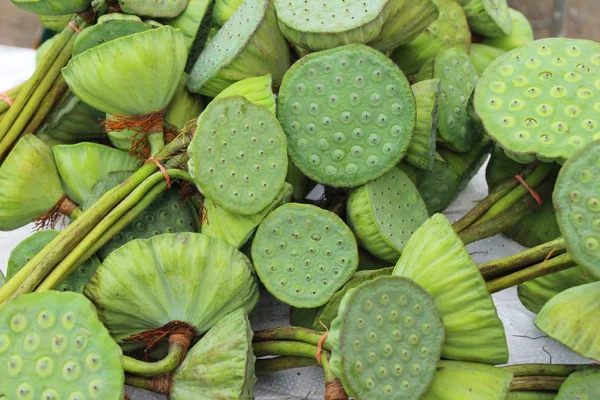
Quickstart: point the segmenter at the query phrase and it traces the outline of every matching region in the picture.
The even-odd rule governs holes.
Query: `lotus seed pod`
[[[111,172],[116,171],[125,171],[137,169],[141,163],[125,152],[102,145],[94,143],[85,142],[80,144],[55,146],[52,150],[57,168],[67,195],[78,204],[82,204],[91,192],[93,185],[105,177]]]
[[[538,314],[544,305],[552,298],[558,294],[572,287],[578,286],[597,281],[579,265],[569,269],[533,279],[518,285],[517,289],[519,298],[522,304],[530,311],[535,314]]]
[[[320,308],[302,308],[290,307],[289,317],[290,325],[295,326],[302,327],[308,329],[313,329],[313,323],[318,312]],[[318,330],[323,329],[320,325]]]
[[[484,364],[440,360],[429,391],[420,399],[425,400],[505,400],[509,392],[513,377],[512,373],[500,368]]]
[[[347,292],[340,305],[339,313],[332,323],[327,341],[331,349],[330,367],[332,372],[342,383],[347,393],[357,399],[403,399],[418,400],[428,389],[433,378],[444,338],[444,327],[438,311],[433,300],[426,291],[409,279],[405,278],[388,276],[369,281]]]
[[[199,93],[213,97],[232,84],[242,79],[270,74],[274,84],[278,86],[290,64],[289,49],[285,40],[278,28],[274,8],[270,4],[270,0],[246,0],[209,42],[196,60],[187,83],[187,89],[192,92]]]
[[[10,231],[23,226],[33,221],[54,207],[62,199],[63,191],[59,176],[50,149],[41,141],[32,134],[27,134],[20,139],[0,167],[0,231]]]
[[[502,364],[508,362],[508,349],[503,325],[497,314],[492,298],[488,291],[484,280],[461,240],[446,217],[441,214],[435,214],[413,234],[394,270],[393,275],[402,276],[412,279],[432,296],[444,321],[445,331],[445,341],[441,357],[449,359],[480,362],[492,364]],[[473,315],[477,315],[477,326],[472,326]]]
[[[356,43],[367,43],[376,38],[381,31],[384,24],[397,8],[396,0],[373,0],[366,2],[339,0],[330,1],[325,3],[319,0],[275,0],[274,3],[281,32],[290,41],[296,45],[311,51],[319,51]],[[393,29],[390,25],[389,29]]]
[[[364,45],[349,45],[309,55],[295,63],[285,75],[278,97],[278,118],[288,138],[288,151],[293,162],[306,176],[320,183],[336,187],[355,187],[366,183],[384,174],[396,165],[405,154],[411,141],[416,121],[416,109],[414,96],[405,75],[384,55]]]
[[[122,351],[99,320],[92,304],[80,293],[47,291],[45,292],[22,295],[3,306],[0,311],[0,363],[3,367],[3,372],[0,376],[0,393],[4,399],[88,399],[121,400],[124,395],[124,374],[122,366]]]
[[[487,67],[495,60],[500,57],[507,53],[503,50],[491,46],[478,43],[472,43],[469,53],[472,63],[478,75],[482,75]]]
[[[323,305],[333,296],[356,271],[358,264],[358,251],[356,241],[352,232],[340,218],[332,212],[310,205],[292,203],[281,206],[267,216],[259,226],[252,244],[251,252],[255,270],[268,291],[280,300],[295,307],[311,308]]]
[[[391,58],[402,70],[405,74],[410,75],[417,73],[421,68],[425,64],[432,59],[442,50],[455,47],[468,51],[471,40],[471,35],[463,9],[454,0],[433,0],[439,10],[439,15],[438,19],[428,26],[426,30],[422,33],[414,40],[398,48],[392,53]]]
[[[512,21],[512,31],[510,34],[492,38],[484,38],[483,44],[495,47],[506,51],[510,51],[534,41],[534,34],[533,29],[529,21],[521,12],[509,7],[509,14]]]
[[[166,110],[165,118],[164,119],[165,125],[169,124],[179,130],[184,128],[187,123],[198,118],[204,109],[204,102],[200,96],[188,92],[185,88],[185,84],[187,76],[184,72],[174,95]]]
[[[106,113],[131,116],[164,110],[169,103],[176,89],[185,65],[187,54],[182,33],[168,26],[158,28],[122,37],[88,50],[72,58],[62,71],[63,77],[75,95],[91,106]]]
[[[310,328],[319,331],[324,330],[324,327],[331,327],[331,323],[338,315],[339,308],[342,301],[347,292],[359,286],[364,283],[372,280],[381,276],[390,276],[394,267],[388,267],[382,269],[356,272],[352,278],[337,292],[335,294],[324,307],[319,308],[318,311],[311,322]]]
[[[139,134],[136,130],[132,129],[123,129],[125,130],[114,131],[110,131],[106,133],[111,143],[115,148],[129,152],[131,149],[135,137]],[[106,120],[109,121],[114,117],[110,114],[106,114]],[[153,135],[151,135],[147,138],[149,138]]]
[[[132,14],[151,17],[154,18],[173,18],[178,16],[185,10],[188,5],[188,0],[119,0],[119,5],[122,11],[128,14]]]
[[[188,353],[185,359],[173,374],[173,381],[170,396],[171,400],[187,400],[191,399],[204,400],[224,399],[249,400],[254,399],[255,369],[256,358],[253,353],[252,342],[253,333],[246,312],[240,308],[221,318],[207,333]]]
[[[435,3],[431,0],[390,0],[390,15],[384,23],[379,33],[376,38],[368,43],[368,45],[382,52],[386,52],[391,51],[400,46],[411,41],[417,37],[432,23],[439,17],[439,11]]]
[[[427,220],[428,216],[426,207],[416,187],[405,173],[398,168],[394,168],[383,176],[353,190],[348,199],[347,206],[347,221],[362,247],[380,259],[393,263],[397,261],[405,247],[408,240],[419,226]]]
[[[468,152],[460,154],[447,149],[441,148],[439,150],[439,154],[448,164],[456,174],[458,178],[458,192],[462,191],[476,174],[487,159],[492,148],[493,144],[489,137],[483,136],[478,140]]]
[[[600,320],[598,316],[600,312],[600,282],[592,282],[584,285],[573,287],[562,292],[553,297],[544,305],[534,321],[535,325],[543,332],[553,339],[558,341],[580,355],[600,362],[600,336],[598,332],[600,328]]]
[[[11,0],[13,4],[22,9],[40,15],[57,15],[77,13],[85,11],[91,7],[91,0],[33,0]]]
[[[600,397],[600,372],[593,368],[589,369],[572,373],[561,386],[560,390],[555,400],[568,400],[572,399],[583,400],[591,400]]]
[[[434,166],[436,146],[436,130],[437,118],[438,98],[440,83],[438,78],[421,81],[411,86],[416,100],[417,117],[416,124],[412,140],[404,160],[409,164],[420,169],[432,171]]]
[[[293,189],[291,185],[284,183],[277,196],[266,208],[255,214],[249,215],[236,214],[218,206],[207,197],[204,200],[204,210],[201,233],[218,238],[234,246],[239,249],[249,240],[262,220],[271,212],[281,205],[290,201],[292,195]]]
[[[470,29],[474,32],[486,37],[500,37],[512,34],[512,20],[509,12],[509,8],[506,0],[467,0],[463,7]]]
[[[487,165],[485,174],[488,187],[491,190],[495,188],[500,184],[520,173],[523,169],[524,165],[516,162],[507,157],[502,147],[495,143],[491,156]]]
[[[543,203],[540,207],[536,208],[522,220],[503,234],[525,247],[534,247],[553,240],[561,236],[560,229],[557,222],[554,208],[551,201],[551,196],[540,192],[539,194],[542,199]]]
[[[39,20],[43,27],[49,30],[56,32],[60,32],[67,26],[69,22],[75,16],[72,14],[63,14],[61,15],[38,15]]]
[[[214,6],[212,14],[212,18],[214,25],[220,28],[230,19],[237,9],[245,0],[215,0]]]
[[[224,316],[241,307],[248,311],[252,310],[258,300],[258,287],[250,261],[234,247],[218,239],[197,233],[178,233],[174,234],[164,234],[147,239],[140,239],[129,242],[111,253],[103,262],[84,289],[84,293],[97,307],[100,318],[116,341],[122,344],[122,339],[141,332],[158,329],[175,320],[186,322],[195,328],[199,335],[207,331]]]
[[[188,148],[190,159],[188,165],[190,173],[202,193],[216,204],[238,214],[249,215],[256,214],[268,206],[275,198],[284,184],[287,168],[286,138],[277,120],[266,108],[255,105],[241,96],[213,100],[198,120],[196,133]]]
[[[415,177],[414,181],[430,215],[445,210],[458,195],[458,177],[452,168],[442,159],[436,158],[433,171],[413,170]],[[400,167],[406,172],[408,166],[400,164]]]
[[[264,76],[247,78],[237,82],[225,89],[214,98],[217,99],[221,99],[230,97],[241,96],[245,98],[252,103],[266,108],[274,115],[276,115],[276,103],[272,88],[272,80],[270,75],[266,75]]]
[[[528,163],[538,159],[545,162],[554,161],[564,162],[576,151],[598,138],[598,114],[600,103],[594,104],[593,99],[600,89],[600,83],[597,79],[600,68],[600,44],[590,41],[570,39],[546,39],[536,41],[508,53],[494,62],[485,72],[475,90],[475,110],[487,133],[506,150],[508,156],[522,163]]]

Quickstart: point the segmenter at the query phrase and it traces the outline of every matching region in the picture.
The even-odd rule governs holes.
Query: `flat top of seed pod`
[[[591,400],[600,398],[600,370],[592,367],[591,369],[575,372],[569,375],[565,382],[563,383],[555,400]]]
[[[255,269],[265,287],[278,299],[296,307],[309,308],[325,304],[344,284],[355,272],[358,266],[358,250],[356,240],[350,229],[337,215],[314,206],[295,203],[291,203],[282,206],[269,214],[258,228],[252,246],[252,257]]]
[[[554,38],[535,41],[512,51],[501,57],[487,68],[475,91],[475,109],[487,133],[506,150],[518,156],[528,157],[528,161],[537,158],[543,161],[565,161],[576,151],[592,141],[600,138],[600,102],[594,100],[600,92],[600,43],[583,40]]]
[[[252,399],[255,378],[254,373],[254,364],[256,359],[252,349],[252,340],[253,332],[244,309],[238,309],[220,319],[198,343],[194,345],[173,375],[173,383],[170,395],[171,400],[204,399]]]
[[[266,11],[270,3],[270,0],[254,0],[244,2],[210,41],[206,46],[196,61],[190,73],[186,86],[191,92],[198,92],[202,86],[212,78],[218,71],[232,62],[236,57],[245,47],[261,24],[265,16]]]
[[[587,269],[595,278],[600,278],[600,141],[596,141],[582,149],[570,158],[559,172],[553,196],[553,201],[559,226],[565,240],[567,248],[576,263]]]
[[[3,366],[3,372],[0,376],[0,397],[8,399],[85,399],[93,398],[111,400],[123,400],[124,374],[121,364],[122,356],[121,350],[98,319],[93,305],[81,294],[66,292],[47,291],[42,293],[28,294],[19,297],[2,307],[0,311],[0,361]]]
[[[418,400],[429,386],[434,375],[444,339],[444,326],[435,304],[426,291],[409,279],[398,277],[380,277],[362,284],[345,295],[340,305],[338,317],[333,321],[328,341],[332,347],[331,368],[335,376],[339,378],[349,395],[361,399],[383,399],[388,398]]]
[[[247,215],[259,212],[275,199],[285,180],[287,168],[286,138],[277,120],[266,108],[255,105],[242,97],[237,96],[223,99],[214,100],[200,116],[196,133],[188,148],[190,156],[189,167],[190,173],[203,194],[217,204],[233,212]]]
[[[390,0],[375,0],[363,1],[341,0],[330,0],[326,2],[321,0],[274,0],[278,18],[283,23],[301,32],[326,33],[340,33],[361,27],[379,17]]]
[[[364,45],[348,45],[326,51],[310,54],[294,64],[285,75],[280,89],[278,101],[278,117],[288,138],[288,152],[293,162],[306,175],[317,182],[338,187],[351,187],[358,186],[380,176],[397,164],[406,152],[411,140],[416,121],[416,110],[415,99],[408,81],[400,69],[383,54]]]

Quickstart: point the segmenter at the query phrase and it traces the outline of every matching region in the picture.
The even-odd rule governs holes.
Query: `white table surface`
[[[516,290],[512,288],[493,295],[500,316],[505,326],[510,352],[510,363],[584,363],[589,361],[570,351],[560,344],[548,338],[533,325],[534,315],[523,307],[516,296]],[[260,400],[299,399],[322,399],[323,387],[322,375],[319,368],[305,368],[276,374],[268,377],[261,377],[256,387],[256,398]],[[0,92],[8,89],[24,81],[33,73],[35,52],[30,49],[10,47],[0,45]],[[512,254],[525,249],[519,245],[501,236],[473,243],[467,247],[476,262],[480,263]],[[287,309],[268,295],[263,295],[259,305],[251,317],[253,329],[263,329],[267,327],[288,324]],[[482,169],[447,210],[446,214],[451,220],[455,220],[488,194]],[[12,249],[32,232],[32,224],[11,232],[0,232],[0,269],[5,272],[8,258]],[[129,388],[127,392],[133,400],[141,400],[164,399],[164,397],[139,390],[133,390]]]

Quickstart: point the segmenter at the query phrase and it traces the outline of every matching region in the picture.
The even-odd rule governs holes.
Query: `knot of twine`
[[[326,384],[325,396],[325,400],[348,400],[348,396],[345,391],[341,383],[338,379],[334,379]]]
[[[70,215],[76,207],[76,204],[71,201],[68,197],[67,194],[63,194],[54,206],[47,211],[43,214],[35,219],[35,224],[34,229],[36,231],[48,228],[53,229],[60,220],[66,216]]]
[[[170,394],[172,382],[172,374],[167,374],[165,375],[157,376],[152,379],[150,385],[150,390],[156,393],[165,394]]]
[[[514,177],[531,195],[540,207],[543,203],[543,201],[540,195],[532,188],[529,185],[521,175],[515,175]]]
[[[317,347],[317,350],[315,358],[319,364],[322,364],[322,357],[323,345],[329,334],[329,331],[326,325],[319,321],[320,324],[325,328],[326,332],[319,340]]]
[[[76,33],[81,33],[81,31],[79,27],[72,21],[72,20],[68,22],[68,26],[73,29]]]
[[[125,342],[136,343],[146,343],[146,347],[144,351],[146,360],[147,360],[149,350],[168,336],[170,343],[179,343],[183,344],[187,343],[188,348],[194,335],[196,334],[196,329],[185,321],[172,321],[159,328],[150,330],[132,335],[122,340]],[[176,336],[175,338],[171,339],[171,336]],[[179,336],[185,336],[183,338]]]
[[[9,95],[5,92],[0,92],[0,100],[4,101],[5,102],[9,105],[9,107],[13,105],[14,104],[14,100],[8,96]]]
[[[167,185],[167,189],[171,189],[171,180],[169,175],[167,171],[163,165],[161,163],[158,158],[157,158],[153,156],[149,158],[148,158],[145,163],[155,163],[165,178]]]

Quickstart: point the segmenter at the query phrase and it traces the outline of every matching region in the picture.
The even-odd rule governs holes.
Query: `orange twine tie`
[[[544,263],[546,263],[554,253],[556,249],[557,248],[552,248],[551,250],[546,257],[543,262]]]
[[[0,100],[4,101],[10,106],[12,106],[14,104],[14,100],[9,97],[5,92],[0,92]]]
[[[329,334],[327,326],[325,325],[320,321],[319,322],[326,330],[326,332],[320,339],[317,346],[316,359],[319,364],[322,364],[321,360],[322,358],[323,345]]]
[[[529,184],[525,181],[521,175],[515,175],[514,177],[521,185],[525,187],[540,207],[543,203],[543,201],[539,194],[533,189],[529,186]]]
[[[149,157],[151,158],[147,159],[146,163],[155,163],[165,178],[167,185],[167,189],[171,189],[171,181],[170,177],[168,173],[164,167],[156,157]]]
[[[74,30],[75,32],[79,33],[82,31],[76,26],[77,25],[72,22],[74,21],[69,21],[68,26]]]

